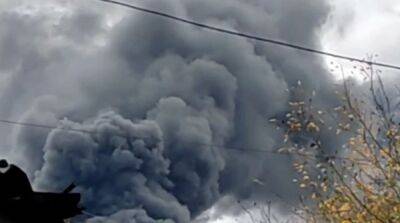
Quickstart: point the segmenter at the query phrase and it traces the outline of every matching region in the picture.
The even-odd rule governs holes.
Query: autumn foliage
[[[379,74],[372,66],[364,66],[358,70],[368,78],[368,95],[353,89],[350,80],[344,79],[341,89],[337,94],[340,101],[339,105],[332,108],[320,108],[312,103],[312,97],[306,100],[306,94],[301,89],[301,84],[292,90],[297,99],[289,104],[291,111],[286,114],[283,119],[274,118],[269,120],[285,131],[284,139],[285,145],[277,151],[281,153],[290,153],[294,158],[293,168],[297,171],[298,177],[292,180],[301,188],[302,194],[300,198],[301,208],[296,209],[296,214],[300,216],[307,222],[371,223],[380,222],[400,222],[400,126],[396,119],[396,109],[387,93]],[[323,142],[326,138],[323,132],[332,132],[338,143],[343,139],[344,144],[338,144],[336,148],[325,148],[333,145]]]

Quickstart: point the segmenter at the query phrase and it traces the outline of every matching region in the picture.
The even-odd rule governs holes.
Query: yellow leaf
[[[306,128],[308,130],[306,131],[313,132],[319,132],[320,130],[320,128],[313,122],[309,122]]]
[[[347,212],[351,210],[351,207],[349,203],[344,203],[339,209],[340,212]]]

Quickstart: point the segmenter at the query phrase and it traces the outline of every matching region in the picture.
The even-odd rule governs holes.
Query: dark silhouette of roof
[[[75,185],[71,184],[64,192],[60,193],[34,192],[27,176],[20,168],[14,165],[9,165],[2,160],[0,160],[0,170],[6,169],[5,173],[0,171],[0,221],[10,223],[42,222],[43,223],[62,223],[64,220],[75,216],[81,214],[82,209],[78,206],[81,197],[79,193],[69,193],[74,189]]]

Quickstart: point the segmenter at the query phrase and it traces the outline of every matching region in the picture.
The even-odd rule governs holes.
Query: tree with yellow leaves
[[[307,222],[372,223],[400,222],[400,125],[395,120],[395,114],[391,99],[386,92],[383,82],[378,73],[372,66],[361,67],[360,72],[368,78],[368,96],[363,98],[361,93],[351,89],[350,80],[343,79],[343,89],[338,95],[341,101],[340,106],[331,109],[319,110],[306,100],[290,102],[291,110],[279,124],[284,123],[285,135],[285,145],[279,152],[292,154],[296,161],[293,166],[298,173],[298,178],[294,180],[304,193],[301,197],[302,208],[299,212]],[[346,139],[344,144],[333,154],[328,154],[321,133],[322,129],[333,131],[338,139]],[[307,140],[312,142],[309,146],[299,145],[290,140],[300,135],[307,135]]]

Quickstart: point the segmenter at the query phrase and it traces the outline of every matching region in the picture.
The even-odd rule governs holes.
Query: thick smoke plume
[[[322,60],[312,55],[244,39],[202,30],[95,1],[9,1],[0,4],[0,118],[53,125],[66,129],[71,128],[93,132],[87,133],[5,126],[0,127],[1,138],[5,144],[11,144],[12,149],[4,149],[1,153],[26,169],[37,190],[60,190],[73,181],[83,195],[83,203],[90,211],[105,216],[89,219],[89,223],[106,222],[127,222],[150,223],[160,219],[166,222],[186,223],[214,205],[223,196],[230,195],[240,199],[265,200],[277,192],[288,201],[296,196],[295,186],[290,183],[293,176],[289,157],[280,157],[246,151],[246,147],[271,150],[280,144],[279,133],[267,123],[268,118],[283,112],[291,96],[287,89],[300,79],[307,91],[316,90],[319,96],[315,103],[326,104],[333,103],[331,79],[322,66]],[[146,6],[205,23],[319,48],[318,33],[329,12],[329,6],[323,1],[287,0],[250,1],[234,0],[173,0],[168,1],[150,1]],[[244,149],[242,152],[211,146],[211,144]],[[254,179],[262,181],[264,185],[254,184]]]

